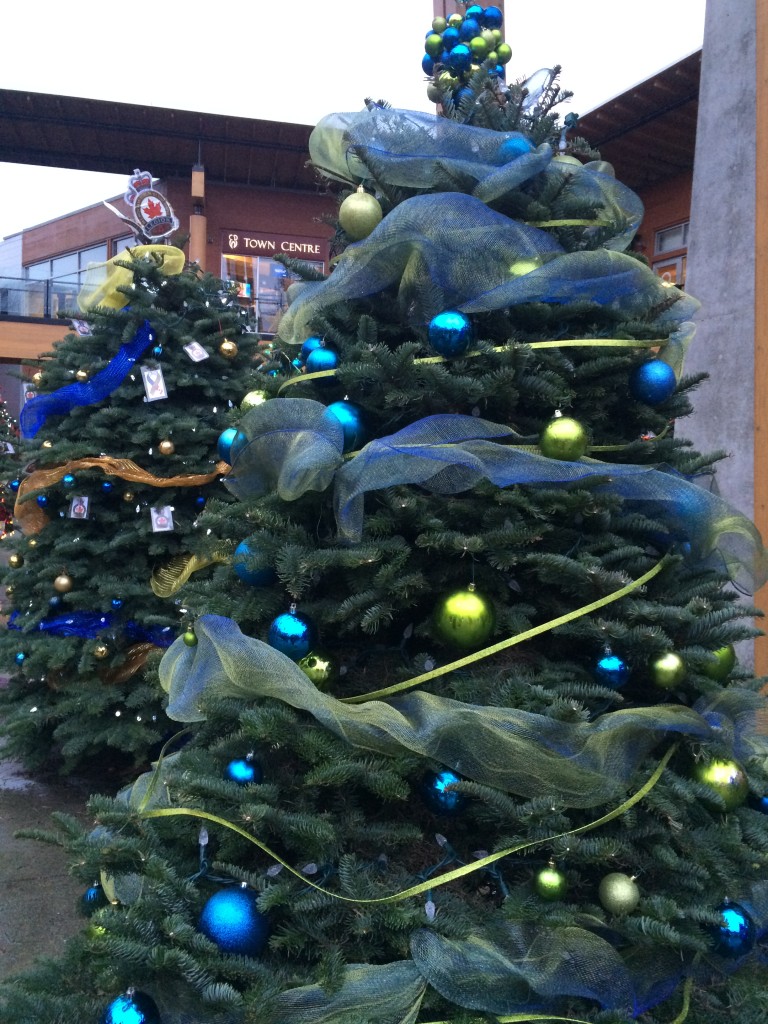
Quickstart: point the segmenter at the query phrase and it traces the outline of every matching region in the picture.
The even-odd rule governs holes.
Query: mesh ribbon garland
[[[670,543],[688,544],[691,557],[711,561],[746,588],[762,584],[768,571],[768,562],[759,533],[752,522],[720,498],[668,468],[606,463],[590,459],[571,462],[555,460],[502,443],[518,438],[511,428],[470,416],[443,414],[424,418],[389,436],[371,441],[349,461],[343,462],[343,432],[339,421],[321,404],[311,400],[284,398],[249,410],[238,425],[248,439],[223,483],[238,499],[253,499],[275,490],[283,500],[292,501],[309,490],[323,490],[334,484],[334,506],[340,537],[347,542],[359,542],[363,529],[363,494],[401,484],[418,485],[435,493],[452,494],[468,490],[483,479],[501,487],[523,484],[566,485],[594,480],[596,491],[605,490],[637,505],[666,524]]]
[[[190,577],[194,573],[213,564],[229,561],[229,554],[222,549],[209,556],[203,556],[192,554],[180,554],[153,572],[150,583],[153,592],[156,596],[166,598],[176,593]]]
[[[106,367],[86,382],[75,382],[49,394],[39,395],[25,403],[19,418],[20,429],[25,438],[34,438],[51,415],[67,415],[74,407],[92,405],[108,397],[122,382],[129,373],[136,361],[154,341],[155,336],[149,321],[145,321],[131,341],[121,346],[118,352]]]
[[[133,281],[133,271],[129,265],[131,260],[151,259],[165,276],[173,276],[181,273],[184,267],[186,258],[182,250],[170,245],[158,244],[134,246],[104,262],[89,264],[83,285],[78,296],[78,304],[80,309],[85,312],[99,306],[114,309],[122,309],[130,302],[130,298],[118,289],[129,287]]]

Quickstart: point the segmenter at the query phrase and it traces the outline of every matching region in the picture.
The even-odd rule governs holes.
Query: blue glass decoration
[[[159,626],[149,627],[142,626],[136,622],[131,620],[124,625],[126,639],[133,643],[151,643],[156,646],[165,648],[171,646],[177,636],[175,627],[169,626],[163,627]]]
[[[72,474],[66,474],[62,479],[62,483],[65,488],[70,489],[74,487],[76,482],[76,477]]]
[[[533,147],[532,143],[522,135],[509,138],[499,145],[498,156],[505,162],[510,162],[532,151]]]
[[[614,689],[620,689],[629,679],[630,671],[626,662],[610,651],[606,651],[598,661],[596,667],[596,675],[599,682]]]
[[[152,356],[158,359],[162,356],[163,350],[162,345],[155,345],[152,350]]]
[[[463,780],[451,770],[444,769],[440,771],[428,773],[423,781],[422,790],[425,802],[433,812],[452,816],[462,810],[466,802],[464,795],[448,787]]]
[[[252,755],[249,755],[244,758],[237,758],[232,760],[227,764],[225,772],[226,778],[240,785],[246,785],[252,783],[261,783],[263,775],[262,769],[259,763],[253,759]]]
[[[251,541],[246,540],[239,543],[235,550],[233,558],[233,568],[238,577],[245,583],[252,586],[270,586],[277,578],[274,570],[266,555]]]
[[[268,644],[293,660],[298,661],[305,657],[315,645],[316,636],[313,624],[304,616],[293,611],[279,615],[270,625],[267,640]]]
[[[496,65],[488,70],[489,77],[494,77],[502,79],[505,79],[506,73],[504,65],[500,64],[496,64]]]
[[[353,403],[346,401],[339,401],[330,404],[327,408],[327,413],[337,419],[342,427],[344,439],[343,452],[346,453],[360,448],[364,442],[363,414],[361,409]]]
[[[10,489],[15,492],[19,489],[21,481],[18,479],[12,479],[9,484]]]
[[[205,496],[199,494],[195,499],[195,508],[199,511],[201,511],[205,508],[206,500]]]
[[[424,54],[421,64],[422,69],[426,75],[430,76],[434,73],[435,62],[433,58],[428,54]]]
[[[642,364],[634,370],[629,379],[629,389],[631,394],[636,400],[641,401],[648,405],[655,406],[669,398],[674,392],[677,383],[675,373],[670,365],[659,359],[653,359]]]
[[[454,311],[444,311],[433,318],[428,325],[428,336],[431,345],[439,354],[447,358],[454,358],[462,355],[468,350],[472,341],[472,328],[470,320],[462,313]]]
[[[20,414],[19,423],[23,437],[29,439],[36,435],[51,415],[67,415],[74,407],[92,405],[108,397],[126,378],[136,361],[155,340],[155,335],[148,320],[143,322],[131,342],[124,344],[106,367],[86,382],[75,382],[49,394],[38,396],[26,402]]]
[[[299,357],[295,357],[291,362],[292,367],[297,370],[300,371],[305,363]]]
[[[450,52],[448,63],[449,68],[457,74],[462,74],[468,70],[472,61],[472,55],[468,46],[463,43],[457,43]]]
[[[74,636],[83,639],[95,639],[107,628],[111,625],[111,616],[94,612],[80,611],[75,611],[52,618],[48,618],[40,621],[36,627],[37,631],[44,632],[50,635],[63,637]],[[16,620],[20,614],[15,610],[8,621],[7,628],[12,629],[21,629]],[[53,606],[50,600],[49,605]]]
[[[26,658],[26,653],[20,651],[15,654],[15,660],[18,665],[22,665]]]
[[[162,1024],[160,1013],[155,1001],[146,993],[131,989],[111,1002],[105,1010],[99,1019],[99,1024]]]
[[[317,336],[309,336],[302,345],[300,352],[299,357],[302,362],[305,362],[312,351],[322,346],[322,339]]]
[[[768,794],[760,796],[750,793],[748,799],[748,803],[751,808],[764,814],[768,814]]]
[[[115,488],[112,482],[108,480],[104,480],[101,484],[101,490],[105,493],[110,493]]]
[[[39,507],[44,508],[48,505],[49,498],[45,495],[42,494],[37,496],[36,501]]]
[[[311,373],[332,370],[338,366],[338,354],[332,349],[327,347],[321,346],[310,352],[306,360],[306,370]]]
[[[722,924],[710,927],[715,951],[723,956],[732,957],[738,957],[746,955],[753,948],[756,938],[756,927],[747,913],[739,904],[725,901],[718,909],[722,919]]]
[[[57,594],[49,598],[49,607],[56,609],[62,605],[64,599],[62,595]]]
[[[469,40],[480,35],[481,29],[479,19],[467,16],[459,28],[459,37],[462,42]]]
[[[199,924],[199,930],[211,940],[222,952],[242,955],[257,956],[264,948],[269,936],[269,925],[265,916],[259,912],[256,906],[257,895],[255,891],[242,888],[223,889],[210,897],[203,909]]]
[[[97,883],[87,888],[81,897],[79,903],[80,913],[87,917],[91,916],[100,908],[108,904],[108,900],[104,891],[101,885]]]
[[[443,44],[445,50],[450,52],[459,42],[459,30],[452,26],[448,26],[442,34]]]
[[[485,8],[480,18],[483,27],[490,29],[500,29],[503,22],[503,15],[501,10],[493,5]]]
[[[224,430],[218,439],[217,446],[217,451],[220,459],[225,462],[231,465],[248,442],[247,436],[241,431],[233,427]]]
[[[119,598],[113,598],[111,601],[111,605],[113,609],[118,610],[123,607],[123,600]]]
[[[472,4],[466,8],[465,15],[465,21],[469,19],[476,20],[481,26],[483,22],[484,8],[479,4]]]

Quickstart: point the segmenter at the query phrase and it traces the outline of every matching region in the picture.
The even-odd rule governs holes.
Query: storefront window
[[[224,254],[222,258],[222,279],[237,283],[239,303],[248,309],[257,321],[259,333],[263,335],[273,335],[276,330],[276,325],[280,315],[287,305],[286,292],[289,285],[299,279],[271,257],[230,255]],[[324,267],[323,261],[305,261],[322,272]]]

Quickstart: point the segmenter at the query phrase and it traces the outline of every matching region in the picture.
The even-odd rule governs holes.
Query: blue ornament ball
[[[26,658],[25,652],[20,651],[15,654],[15,662],[19,665],[23,664]]]
[[[732,957],[738,957],[746,955],[753,948],[756,938],[756,929],[752,920],[744,909],[738,904],[726,900],[718,909],[723,923],[711,927],[711,934],[715,951],[723,956]]]
[[[62,483],[65,488],[69,489],[75,486],[76,480],[75,476],[72,474],[66,474],[62,479]]]
[[[452,26],[448,26],[442,34],[443,44],[445,50],[450,52],[459,42],[459,30]]]
[[[231,465],[248,442],[246,435],[234,427],[231,427],[224,430],[219,437],[217,444],[217,451],[220,459],[225,462]]]
[[[206,503],[206,498],[202,495],[198,495],[195,499],[194,503],[195,507],[198,511],[202,511],[205,507]]]
[[[114,484],[110,481],[106,480],[101,482],[101,490],[105,493],[110,493],[114,488]]]
[[[267,556],[253,541],[245,540],[237,545],[233,558],[233,568],[238,577],[245,583],[252,586],[269,586],[276,581],[276,574]]]
[[[321,338],[317,336],[309,336],[302,345],[299,356],[299,359],[303,362],[305,362],[311,352],[322,346],[323,343]]]
[[[306,370],[311,373],[332,370],[338,366],[338,354],[332,349],[324,346],[320,346],[312,350],[306,358]]]
[[[598,660],[596,667],[596,675],[599,682],[614,689],[620,689],[629,679],[630,671],[626,662],[613,653],[607,652]]]
[[[101,885],[97,883],[88,887],[80,898],[79,905],[80,912],[86,917],[90,917],[100,908],[106,906],[109,902]]]
[[[113,598],[111,601],[111,605],[114,610],[119,610],[123,605],[123,600],[119,598]]]
[[[428,325],[428,337],[431,345],[439,354],[447,358],[453,358],[463,355],[469,348],[472,341],[472,326],[470,321],[463,313],[455,311],[444,311],[433,318]]]
[[[434,73],[435,62],[433,58],[428,54],[424,54],[421,64],[422,70],[426,75],[430,76]]]
[[[472,4],[466,8],[464,18],[465,16],[465,21],[469,19],[475,20],[481,24],[483,23],[484,9],[480,4]]]
[[[424,801],[431,810],[438,814],[451,815],[459,813],[464,807],[467,800],[464,795],[447,787],[462,781],[459,776],[447,768],[440,771],[427,773],[422,784],[422,790]]]
[[[18,491],[21,482],[20,479],[14,479],[9,482],[9,486],[11,490],[15,492]]]
[[[47,496],[42,494],[37,496],[36,501],[39,507],[44,508],[48,505],[49,500]]]
[[[764,814],[768,814],[768,793],[760,796],[750,793],[748,797],[748,804],[751,808]]]
[[[468,46],[463,43],[457,43],[450,52],[447,64],[451,70],[458,74],[462,74],[468,70],[472,61],[472,55]]]
[[[459,37],[462,42],[469,40],[480,35],[481,29],[479,19],[471,17],[466,17],[459,29]]]
[[[62,604],[64,600],[62,596],[57,594],[49,598],[49,606],[52,608],[57,608]]]
[[[344,439],[343,448],[344,453],[360,448],[364,443],[363,411],[356,405],[348,401],[339,401],[330,404],[327,408],[327,414],[335,418],[341,425]]]
[[[162,1024],[159,1010],[154,1000],[146,993],[135,990],[130,990],[126,993],[118,997],[109,1004],[99,1019],[99,1024]]]
[[[298,613],[291,611],[280,615],[270,624],[267,640],[268,644],[295,661],[299,661],[309,653],[315,645],[316,639],[316,631],[309,619]]]
[[[472,89],[466,86],[457,90],[453,97],[453,101],[457,106],[465,100],[473,99],[473,93]]]
[[[261,783],[263,776],[261,765],[249,755],[244,758],[235,758],[228,763],[225,770],[225,775],[227,779],[243,786],[252,783]]]
[[[503,21],[503,15],[501,10],[494,6],[489,6],[484,10],[480,20],[485,28],[492,29],[497,29],[501,28]]]
[[[268,939],[270,930],[267,919],[256,907],[257,895],[255,891],[242,888],[222,889],[209,898],[204,907],[199,922],[199,930],[211,940],[223,952],[239,955],[256,956],[263,951]]]
[[[632,396],[637,400],[652,406],[662,403],[674,393],[677,383],[675,373],[670,365],[659,359],[653,359],[642,364],[634,370],[629,379],[629,389]]]
[[[510,162],[532,151],[533,147],[532,143],[522,135],[516,135],[505,139],[501,144],[497,152],[498,157],[504,162]]]

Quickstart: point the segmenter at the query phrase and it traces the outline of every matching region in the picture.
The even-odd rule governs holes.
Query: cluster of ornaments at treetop
[[[454,102],[461,102],[470,76],[485,65],[491,78],[504,79],[506,65],[512,57],[511,48],[504,42],[501,28],[503,21],[502,11],[494,6],[483,7],[478,4],[469,4],[463,15],[455,12],[448,19],[439,16],[434,19],[425,39],[422,71],[432,79],[426,93],[432,102],[440,102],[444,92],[451,92]]]

